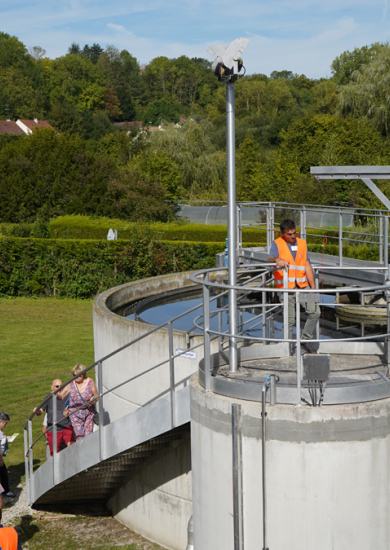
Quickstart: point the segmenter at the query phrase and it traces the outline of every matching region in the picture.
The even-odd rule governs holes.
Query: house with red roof
[[[27,120],[17,119],[16,123],[20,129],[22,129],[24,133],[28,135],[32,133],[33,130],[40,128],[47,128],[51,129],[55,131],[53,127],[46,121],[41,121],[36,118],[32,119],[34,120]]]
[[[15,135],[24,134],[24,132],[16,123],[16,122],[10,120],[2,121],[0,119],[0,134],[6,134]]]
[[[41,121],[36,118],[32,120],[25,120],[19,119],[15,122],[8,119],[5,121],[0,121],[0,134],[21,135],[28,135],[32,133],[32,131],[38,128],[47,128],[55,130],[47,121]]]

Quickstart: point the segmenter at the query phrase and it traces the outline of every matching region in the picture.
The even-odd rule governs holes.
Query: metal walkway
[[[189,387],[177,391],[177,417],[178,427],[172,429],[170,421],[170,399],[164,398],[150,404],[104,427],[101,434],[96,431],[84,439],[63,450],[58,454],[56,467],[54,470],[54,458],[50,458],[33,474],[30,498],[31,502],[37,505],[52,503],[85,502],[106,503],[116,490],[140,471],[189,435]],[[102,458],[99,451],[99,438],[103,436]]]
[[[313,266],[324,266],[323,275],[327,283],[334,283],[347,286],[354,285],[360,286],[367,285],[381,285],[387,280],[387,271],[381,263],[350,258],[343,258],[342,266],[339,265],[339,258],[335,256],[310,252],[309,257]],[[266,247],[257,247],[255,248],[248,248],[240,250],[240,261],[244,264],[258,264],[267,262],[269,255]]]

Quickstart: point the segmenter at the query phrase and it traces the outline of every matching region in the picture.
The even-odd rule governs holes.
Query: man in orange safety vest
[[[281,236],[272,243],[269,255],[268,262],[277,264],[274,273],[276,288],[283,288],[283,275],[286,268],[288,271],[288,288],[315,289],[315,280],[313,270],[307,254],[307,246],[306,242],[296,236],[296,227],[293,220],[287,219],[280,224]],[[313,332],[320,315],[320,310],[318,301],[310,301],[310,295],[308,292],[306,301],[302,303],[307,315],[307,319],[302,334],[302,340],[309,340],[313,338]],[[288,295],[288,317],[289,339],[292,339],[293,329],[296,319],[296,303],[295,292]],[[302,353],[315,353],[313,345],[309,343],[302,342]],[[291,345],[292,354],[296,353],[295,345]]]

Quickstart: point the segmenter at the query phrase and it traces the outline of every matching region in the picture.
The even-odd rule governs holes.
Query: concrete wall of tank
[[[185,441],[173,445],[165,455],[159,457],[157,461],[148,466],[122,487],[109,502],[109,508],[113,513],[116,519],[131,529],[151,540],[165,547],[175,550],[185,550],[187,543],[187,526],[192,513],[191,453],[190,438],[190,430]]]
[[[273,550],[347,550],[385,549],[390,548],[390,524],[388,520],[390,509],[389,472],[390,460],[390,399],[361,404],[331,406],[319,408],[282,405],[267,406],[267,457],[268,547]],[[245,548],[262,548],[262,480],[261,403],[235,400],[211,393],[207,395],[199,385],[196,374],[191,380],[191,425],[193,492],[193,509],[195,548],[203,550],[225,550],[233,547],[232,448],[231,429],[231,407],[233,403],[241,403],[243,418],[243,504]]]
[[[178,448],[149,466],[118,491],[110,501],[110,507],[115,518],[145,536],[173,550],[184,550],[187,539],[187,525],[192,512],[191,493],[190,444],[189,439]],[[95,356],[97,360],[150,330],[150,325],[121,317],[112,312],[128,303],[166,291],[192,285],[188,273],[179,273],[132,282],[110,290],[95,299],[93,309]],[[103,386],[106,390],[168,358],[168,346],[167,329],[162,329],[103,363]],[[112,422],[148,402],[170,392],[169,365],[165,365],[116,390],[110,395],[104,396],[105,423]],[[188,384],[190,376],[197,370],[199,361],[203,356],[203,348],[196,349],[196,359],[178,358],[175,363],[176,386],[181,387]],[[174,349],[186,349],[185,335],[182,331],[174,330]],[[202,336],[191,340],[192,345],[203,341]]]
[[[93,317],[95,361],[151,330],[151,325],[119,316],[112,312],[128,303],[172,289],[193,285],[189,278],[190,273],[178,273],[136,281],[114,288],[96,298],[93,305]],[[103,367],[103,388],[107,390],[161,362],[169,356],[167,329],[161,329],[104,362]],[[154,399],[168,393],[170,386],[169,364],[166,364],[120,388],[104,397],[105,423],[112,422]],[[177,389],[187,384],[190,376],[197,370],[198,362],[203,356],[203,348],[196,349],[196,359],[182,358],[175,359],[175,380]],[[185,332],[174,330],[174,349],[186,349]],[[203,337],[196,337],[191,340],[192,345],[202,342]]]

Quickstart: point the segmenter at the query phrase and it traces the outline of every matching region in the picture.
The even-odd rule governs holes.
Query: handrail
[[[292,207],[306,208],[308,207],[312,210],[320,211],[325,209],[330,210],[337,211],[339,210],[371,212],[386,213],[388,214],[388,210],[384,209],[380,209],[357,207],[333,205],[317,205],[309,203],[293,203],[285,202],[263,201],[255,201],[251,202],[236,202],[237,206],[248,207],[255,207],[259,206],[266,207],[270,206],[282,209],[292,209]],[[190,199],[185,201],[179,201],[179,204],[183,206],[192,206],[188,203],[201,203],[206,206],[210,206],[210,202],[216,204],[227,205],[227,201],[210,201],[204,200]]]

